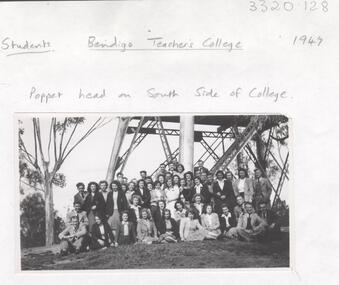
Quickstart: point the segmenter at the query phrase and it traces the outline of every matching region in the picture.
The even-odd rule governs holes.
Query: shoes
[[[60,256],[66,256],[67,255],[67,251],[63,250],[62,249],[59,253]]]

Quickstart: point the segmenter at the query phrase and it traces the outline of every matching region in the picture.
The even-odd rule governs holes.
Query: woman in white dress
[[[178,199],[180,194],[179,187],[178,185],[173,186],[173,182],[170,178],[166,183],[165,196],[166,194],[166,208],[170,210],[172,218],[175,214],[175,203]]]

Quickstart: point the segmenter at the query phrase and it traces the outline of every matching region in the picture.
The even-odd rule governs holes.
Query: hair
[[[140,178],[137,182],[137,188],[139,188],[140,183],[143,182],[146,187],[145,180],[141,179]]]
[[[105,184],[107,188],[108,184],[106,180],[102,180],[99,182],[99,186],[101,184]]]
[[[193,180],[193,176],[194,176],[192,172],[190,171],[188,171],[184,173],[184,177],[187,181],[187,174],[191,174],[190,175]]]
[[[141,201],[141,197],[139,195],[135,194],[133,194],[131,198],[132,202],[136,197],[138,200],[138,205]]]
[[[173,187],[173,179],[171,178],[172,179],[167,179],[165,185],[168,186],[168,182],[171,181]]]
[[[79,188],[81,186],[85,188],[85,184],[81,182],[80,182],[76,184],[76,187]]]
[[[177,211],[178,209],[177,208],[177,204],[181,204],[182,206],[182,208],[184,208],[184,204],[181,202],[183,201],[177,200],[175,203],[174,207]]]
[[[205,212],[207,212],[207,207],[209,207],[210,206],[212,210],[212,214],[214,212],[212,204],[207,204],[203,207],[205,208]]]
[[[196,162],[204,162],[202,161],[204,160],[200,159]]]
[[[169,209],[165,209],[164,212],[164,213],[168,212],[169,214],[169,218],[171,218],[171,211]]]
[[[122,211],[121,218],[124,214],[128,214],[126,215],[129,216],[129,212],[127,210],[123,210],[125,211]]]
[[[147,172],[146,170],[142,170],[138,173],[142,174],[140,173],[145,173],[146,176]]]
[[[157,178],[159,182],[159,178],[160,176],[163,177],[164,181],[165,179],[165,175],[163,174],[159,174],[157,177]]]
[[[94,218],[99,218],[103,223],[103,219],[101,215],[97,214],[96,215],[95,213]]]
[[[198,198],[198,195],[201,199],[201,202],[205,201],[204,200],[201,194],[196,193],[193,197],[192,200],[194,203],[197,196]]]
[[[226,178],[227,174],[231,174],[232,178],[233,177],[233,173],[231,171],[227,171],[225,172],[225,176]]]
[[[193,219],[197,218],[196,217],[196,213],[193,209],[189,208],[191,209],[188,209],[185,215],[186,215],[187,218],[189,214],[192,214],[193,215]]]
[[[183,170],[180,172],[178,173],[182,173],[186,170],[185,169],[184,167],[183,164],[178,164],[177,167],[177,172],[180,166],[181,167],[182,167]]]
[[[201,184],[201,178],[199,176],[195,176],[194,178],[195,179],[193,180],[198,179]]]
[[[223,203],[221,206],[221,210],[222,209],[226,207],[229,209],[229,206],[227,204]]]
[[[180,176],[176,174],[174,176],[173,174],[172,181],[173,185],[174,183],[174,178],[177,177],[178,177],[178,184],[180,184]]]
[[[222,170],[218,170],[216,173],[216,178],[220,172],[223,176],[224,179],[225,177],[225,175],[223,171]]]
[[[126,192],[128,188],[128,185],[125,183],[121,183],[121,189],[122,189],[124,185],[126,188]]]
[[[158,207],[160,202],[164,204],[164,207],[166,207],[166,201],[164,200],[160,200],[156,203],[158,203]]]
[[[159,180],[155,180],[157,181],[154,181],[154,186],[158,185],[158,184],[162,185],[161,184]]]
[[[239,175],[242,170],[245,174],[245,177],[248,177],[248,175],[247,171],[243,168],[239,168],[238,171],[238,176],[241,176]]]
[[[78,201],[74,201],[73,206],[77,205],[77,204],[81,206],[81,203]]]
[[[245,206],[248,205],[252,206],[253,208],[253,204],[250,202],[245,202]]]
[[[117,185],[118,189],[118,191],[122,191],[121,185],[119,181],[117,180],[113,180],[110,184],[110,188],[113,192],[113,188],[112,185],[115,184]]]
[[[147,219],[150,219],[150,214],[147,208],[142,208],[141,211],[141,216],[142,214],[142,213],[146,212],[147,216]]]
[[[150,183],[151,184],[153,189],[154,187],[154,183],[150,181],[146,183],[146,189]]]
[[[99,187],[98,183],[94,182],[89,182],[87,187],[87,191],[90,192],[91,192],[90,187],[91,189],[91,185],[95,185],[95,188],[94,193],[97,193],[99,191]]]

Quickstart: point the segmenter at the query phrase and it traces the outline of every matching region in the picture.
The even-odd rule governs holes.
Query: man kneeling
[[[252,204],[249,202],[245,202],[245,212],[240,215],[238,222],[237,227],[231,228],[227,234],[228,237],[237,237],[242,240],[249,241],[254,241],[259,240],[264,237],[267,227],[266,223],[259,215],[255,213]]]
[[[61,241],[60,246],[60,255],[68,255],[66,254],[71,253],[75,252],[76,254],[83,250],[87,245],[88,240],[87,229],[86,225],[82,223],[80,225],[79,220],[80,219],[76,216],[72,216],[74,217],[71,217],[71,221],[69,226],[67,226],[65,230],[59,234],[59,237]]]
[[[107,223],[107,222],[103,221],[101,217],[97,215],[95,217],[95,224],[93,225],[92,232],[92,237],[91,244],[90,246],[92,250],[100,249],[104,249],[114,245],[114,237],[111,229]]]

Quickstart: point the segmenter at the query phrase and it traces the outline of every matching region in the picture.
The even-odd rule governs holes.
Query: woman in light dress
[[[206,213],[201,216],[201,222],[203,227],[207,232],[206,240],[207,239],[216,239],[221,235],[220,224],[219,218],[217,214],[213,212],[212,206],[210,204],[206,205]]]
[[[159,242],[164,243],[173,243],[177,242],[179,236],[178,231],[178,226],[174,219],[172,218],[171,217],[171,212],[167,209],[165,209],[164,212],[164,216],[165,232],[159,236]]]
[[[135,187],[136,187],[134,182],[129,182],[127,189],[127,191],[125,193],[126,198],[130,206],[131,204],[132,206],[132,197],[135,193]]]
[[[157,234],[157,230],[154,223],[150,218],[150,217],[149,213],[147,209],[142,209],[141,212],[141,219],[138,221],[137,226],[137,239],[139,243],[147,244],[151,244],[157,242],[158,240]]]
[[[199,222],[199,220],[195,218],[195,214],[193,210],[189,210],[187,213],[187,217],[182,219],[181,218],[180,227],[180,237],[182,241],[199,241],[204,240],[208,233],[201,225]]]
[[[166,208],[170,210],[172,216],[174,217],[175,211],[175,207],[174,209],[175,203],[178,199],[180,194],[179,187],[178,185],[173,186],[173,182],[172,179],[168,179],[166,183],[165,196],[166,194]]]
[[[166,198],[165,192],[162,188],[161,190],[161,185],[160,181],[155,181],[154,184],[155,188],[153,190],[153,185],[151,182],[147,183],[148,188],[151,189],[150,191],[151,199],[151,214],[153,219],[158,208],[158,202],[162,200],[164,200],[165,202]],[[152,188],[149,188],[151,186],[148,184],[152,184]]]

